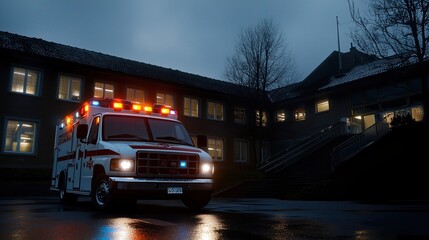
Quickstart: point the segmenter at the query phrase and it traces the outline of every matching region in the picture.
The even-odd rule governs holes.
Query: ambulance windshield
[[[102,133],[104,141],[149,141],[173,143],[180,144],[193,145],[192,141],[184,126],[179,122],[160,119],[129,116],[107,115],[103,119],[103,129]]]
[[[153,140],[157,142],[162,142],[179,143],[189,145],[193,145],[192,141],[188,133],[182,124],[178,122],[158,119],[147,119],[149,124],[150,129],[153,137]]]

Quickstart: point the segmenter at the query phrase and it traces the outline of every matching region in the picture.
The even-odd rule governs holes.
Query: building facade
[[[167,104],[178,110],[179,117],[190,133],[196,146],[206,149],[219,166],[239,168],[245,167],[254,168],[259,161],[303,138],[340,121],[347,121],[350,133],[360,132],[385,116],[409,113],[418,121],[423,118],[420,75],[427,75],[426,64],[390,70],[389,63],[361,53],[352,47],[349,53],[342,53],[342,64],[338,63],[338,52],[334,52],[303,81],[267,92],[270,102],[262,107],[253,104],[251,90],[245,87],[222,81],[95,52],[0,31],[0,102],[2,106],[0,122],[0,169],[50,169],[52,164],[55,129],[57,123],[91,97],[118,98],[153,104]],[[262,114],[262,122],[259,122],[258,114]]]

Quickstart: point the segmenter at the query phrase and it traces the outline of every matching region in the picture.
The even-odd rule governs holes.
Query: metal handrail
[[[337,146],[332,150],[331,157],[331,166],[332,172],[340,164],[348,160],[367,147],[379,139],[390,131],[389,123],[387,123],[387,118],[392,114],[388,114],[381,120],[377,122],[362,132],[348,139]]]
[[[258,169],[263,172],[266,173],[273,171],[280,171],[299,160],[304,156],[324,146],[323,142],[327,142],[327,140],[340,136],[340,122],[335,123],[335,124],[313,134],[308,137],[277,153],[271,156],[265,160],[259,165]]]

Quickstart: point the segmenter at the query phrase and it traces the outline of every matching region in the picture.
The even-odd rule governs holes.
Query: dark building
[[[395,60],[382,60],[362,53],[351,47],[350,52],[344,53],[333,52],[303,81],[267,92],[270,102],[262,110],[262,123],[258,123],[256,115],[259,109],[252,104],[251,89],[227,82],[130,60],[34,38],[4,32],[0,32],[0,101],[1,105],[0,132],[0,169],[9,169],[13,172],[22,169],[50,169],[52,164],[55,125],[68,114],[75,110],[86,100],[92,97],[119,98],[154,104],[168,104],[178,110],[179,117],[192,136],[195,144],[207,149],[218,166],[237,168],[256,168],[259,157],[267,159],[314,134],[339,123],[343,134],[359,134],[388,115],[387,124],[394,115],[410,113],[415,120],[420,121],[423,115],[420,75],[427,74],[427,64],[417,64],[392,68]]]

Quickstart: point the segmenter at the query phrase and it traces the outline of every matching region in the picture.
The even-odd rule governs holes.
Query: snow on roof
[[[340,75],[332,76],[330,79],[329,83],[319,88],[319,90],[325,89],[354,81],[385,72],[399,66],[401,63],[397,57],[393,59],[382,59],[376,60],[366,64],[357,66],[348,72]]]

